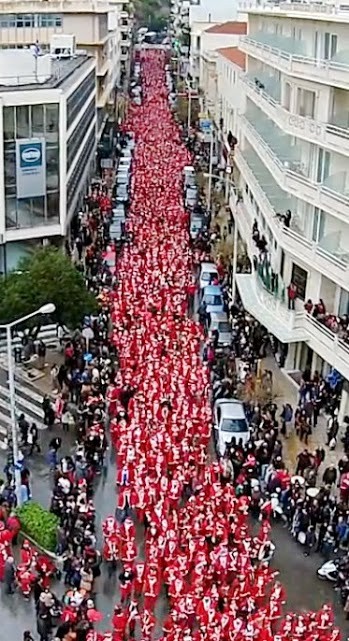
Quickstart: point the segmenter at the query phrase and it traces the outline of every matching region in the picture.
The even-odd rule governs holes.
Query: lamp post
[[[192,103],[192,93],[191,82],[187,79],[185,80],[188,90],[188,107],[187,122],[188,136],[190,131],[191,123]]]
[[[0,329],[6,330],[7,360],[8,377],[10,400],[12,449],[14,466],[15,484],[15,489],[17,500],[17,505],[20,506],[21,502],[21,494],[20,490],[21,486],[21,477],[20,470],[18,466],[18,441],[16,413],[15,383],[13,357],[12,352],[12,328],[26,321],[39,314],[49,314],[55,312],[55,304],[49,303],[44,305],[37,310],[21,318],[6,324],[0,325]]]

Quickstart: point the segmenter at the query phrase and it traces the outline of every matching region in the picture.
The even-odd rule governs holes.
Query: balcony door
[[[337,50],[338,38],[336,34],[332,34],[328,32],[327,31],[324,35],[324,59],[326,60],[330,60],[334,57],[337,52]]]
[[[331,156],[329,152],[320,147],[319,150],[318,162],[317,175],[317,183],[323,184],[325,180],[329,177],[330,173],[330,164]]]

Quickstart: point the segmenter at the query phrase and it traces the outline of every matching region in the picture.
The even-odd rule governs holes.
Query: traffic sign
[[[202,133],[207,134],[211,134],[212,122],[210,119],[204,118],[206,119],[200,119],[200,129]]]

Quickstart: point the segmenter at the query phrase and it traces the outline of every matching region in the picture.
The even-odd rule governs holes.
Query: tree
[[[45,247],[37,251],[32,255],[24,258],[19,262],[18,271],[9,274],[0,280],[0,323],[6,323],[31,313],[46,303],[53,303],[57,307],[54,316],[57,321],[73,329],[81,321],[84,315],[94,312],[97,307],[96,298],[86,290],[83,276],[73,265],[70,259],[58,249],[53,247]],[[37,329],[40,322],[40,317],[36,317],[34,323]]]

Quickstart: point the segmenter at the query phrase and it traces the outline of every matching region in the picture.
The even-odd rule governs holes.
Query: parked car
[[[251,431],[247,421],[242,401],[235,399],[219,399],[215,402],[213,411],[214,425],[214,436],[217,452],[220,457],[225,455],[226,445],[230,443],[233,437],[235,438],[237,443],[241,440],[245,445],[250,438]]]
[[[186,188],[185,200],[185,205],[188,209],[188,207],[193,208],[196,206],[198,199],[198,194],[197,190],[195,186],[191,187]]]
[[[202,217],[198,215],[192,215],[190,219],[190,236],[192,240],[195,240],[202,229],[204,225],[204,222]]]
[[[204,288],[201,293],[201,299],[200,304],[205,301],[206,305],[206,310],[209,314],[216,312],[224,312],[224,304],[223,295],[222,291],[220,287],[216,285],[209,285]]]
[[[214,278],[218,278],[218,272],[215,264],[210,262],[203,262],[200,267],[199,286],[200,290],[210,284]]]
[[[128,188],[127,183],[122,183],[124,184],[118,184],[117,186],[116,197],[115,197],[117,202],[120,203],[127,203],[129,199]]]
[[[227,314],[224,312],[217,312],[219,313],[212,312],[210,318],[210,327],[209,325],[210,332],[217,330],[218,332],[218,345],[221,346],[226,345],[230,345],[232,336],[231,326]]]

